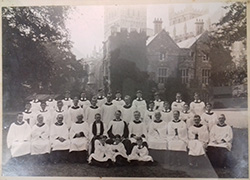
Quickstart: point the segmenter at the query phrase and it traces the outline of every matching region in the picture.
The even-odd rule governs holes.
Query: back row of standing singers
[[[127,153],[117,153],[124,158],[130,155],[130,160],[134,148],[139,145],[150,149],[169,150],[174,152],[186,152],[188,148],[190,156],[204,156],[206,146],[223,148],[227,150],[231,150],[232,134],[231,127],[225,124],[225,115],[218,116],[212,111],[212,105],[208,103],[206,105],[199,99],[199,95],[196,92],[194,101],[190,103],[190,107],[181,100],[181,95],[177,92],[176,99],[172,104],[170,110],[170,104],[166,101],[162,102],[157,98],[158,94],[155,94],[156,99],[148,104],[148,110],[145,100],[142,99],[142,92],[137,90],[137,98],[131,103],[130,96],[125,96],[124,101],[121,100],[120,93],[116,93],[116,99],[112,100],[112,95],[107,93],[107,97],[93,97],[90,102],[85,97],[81,97],[80,100],[76,97],[72,100],[67,97],[60,101],[50,100],[39,104],[36,100],[26,104],[26,109],[23,113],[21,124],[25,124],[31,126],[31,154],[40,154],[64,150],[69,150],[69,152],[76,152],[71,156],[74,158],[78,157],[77,152],[86,151],[89,155],[89,161],[93,160],[102,161],[92,157],[99,157],[101,151],[94,146],[102,145],[102,149],[105,149],[103,143],[103,135],[109,138],[104,142],[110,145],[122,143]],[[17,148],[13,148],[13,131],[18,132],[17,129],[12,127],[18,125],[17,123],[10,128],[7,139],[8,145],[11,149],[13,157],[20,155]],[[44,135],[49,137],[46,147],[43,143],[43,136],[39,133],[47,131]],[[171,159],[171,162],[179,163],[179,156],[174,153]],[[145,152],[146,159],[150,159]],[[143,143],[138,143],[139,139]]]

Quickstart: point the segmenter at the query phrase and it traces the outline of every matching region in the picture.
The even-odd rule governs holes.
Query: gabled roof
[[[150,43],[156,39],[156,37],[162,33],[165,33],[169,39],[169,40],[173,42],[174,46],[175,45],[178,49],[179,47],[169,34],[165,29],[162,29],[161,31],[153,36],[149,37],[146,42],[146,46],[150,45]]]
[[[176,44],[181,48],[189,48],[201,37],[203,33],[202,34],[192,37],[178,43]]]

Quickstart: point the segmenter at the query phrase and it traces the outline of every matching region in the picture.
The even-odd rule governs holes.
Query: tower
[[[132,6],[127,5],[124,5],[120,6],[111,6],[105,7],[104,12],[104,40],[106,41],[111,34],[112,33],[126,29],[130,32],[132,31],[136,31],[138,32],[142,31],[146,31],[147,15],[147,11],[146,6],[140,6],[136,5]]]

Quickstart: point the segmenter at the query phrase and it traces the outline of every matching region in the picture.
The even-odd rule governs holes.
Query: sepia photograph
[[[23,3],[1,5],[2,59],[2,141],[1,177],[12,177],[92,177],[105,178],[109,177],[164,178],[249,178],[248,133],[247,22],[247,5],[247,1],[231,2],[200,2],[172,3],[167,2],[128,3],[118,3],[67,4],[31,5]]]

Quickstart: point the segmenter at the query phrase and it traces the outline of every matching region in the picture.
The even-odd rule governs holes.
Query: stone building
[[[159,84],[163,84],[166,83],[168,78],[171,77],[177,77],[179,56],[179,52],[180,50],[178,46],[169,35],[169,33],[164,29],[162,29],[162,20],[160,19],[155,19],[154,22],[154,31],[155,35],[147,39],[147,56],[149,64],[148,67],[148,72],[150,76],[150,78]]]
[[[139,6],[132,5],[134,6],[125,5],[122,5],[118,6],[109,6],[105,7],[104,12],[104,40],[106,41],[110,35],[114,32],[125,30],[125,28],[128,32],[135,31],[139,32],[143,30],[146,31],[147,21],[147,11],[146,6]]]

